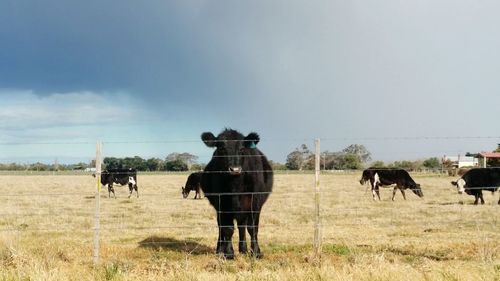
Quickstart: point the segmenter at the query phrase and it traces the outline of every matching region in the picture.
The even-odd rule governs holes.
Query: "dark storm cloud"
[[[79,90],[116,90],[125,89],[148,95],[156,95],[165,93],[172,97],[180,96],[184,88],[195,88],[190,81],[195,78],[201,85],[208,74],[203,75],[203,63],[196,50],[199,46],[190,38],[192,33],[185,17],[183,7],[166,1],[152,1],[145,3],[138,1],[58,1],[51,0],[40,2],[3,1],[0,5],[0,33],[2,40],[2,48],[0,52],[0,83],[3,88],[20,88],[35,89],[37,93],[68,92]]]
[[[476,114],[471,113],[487,104],[500,103],[498,74],[500,39],[497,29],[499,4],[494,1],[471,2],[467,1],[315,1],[306,3],[302,1],[73,1],[54,0],[31,2],[7,0],[0,3],[0,87],[30,91],[35,95],[50,97],[56,94],[91,92],[101,96],[107,101],[120,102],[119,95],[127,96],[135,108],[140,108],[151,131],[158,131],[158,124],[186,121],[182,126],[166,126],[163,130],[171,132],[193,126],[193,138],[197,138],[202,128],[193,125],[203,120],[205,129],[216,133],[226,126],[238,128],[247,133],[252,130],[258,131],[264,139],[289,141],[271,143],[268,148],[281,158],[305,139],[320,137],[356,138],[370,136],[423,136],[490,135],[496,118],[493,109]],[[373,152],[388,155],[408,150],[404,143],[392,144],[377,142],[369,147]],[[418,151],[445,151],[448,146],[422,143]],[[350,143],[334,142],[324,149],[339,150]],[[457,150],[469,144],[461,142],[452,147]]]

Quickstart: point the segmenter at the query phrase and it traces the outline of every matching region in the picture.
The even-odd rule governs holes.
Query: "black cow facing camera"
[[[219,235],[217,243],[216,252],[221,253],[228,259],[234,258],[234,252],[232,244],[232,236],[234,232],[234,220],[237,224],[239,235],[239,252],[243,254],[247,253],[246,230],[250,236],[250,253],[259,259],[263,256],[258,243],[259,217],[262,207],[272,190],[273,180],[272,168],[264,154],[256,147],[260,139],[258,133],[251,133],[246,136],[235,130],[226,129],[216,136],[209,132],[205,132],[201,136],[202,141],[210,148],[215,148],[212,158],[203,172],[201,180],[201,186],[205,196],[216,210]]]

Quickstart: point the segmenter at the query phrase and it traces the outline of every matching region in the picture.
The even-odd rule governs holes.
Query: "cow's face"
[[[412,189],[412,190],[417,196],[422,197],[423,197],[423,194],[420,184],[416,184]]]
[[[187,198],[189,194],[189,190],[186,190],[183,186],[182,189],[182,195],[185,200]]]
[[[359,182],[360,182],[361,185],[364,185],[366,181],[364,177],[362,177]]]
[[[220,172],[227,172],[232,175],[239,175],[243,172],[243,167],[245,167],[245,163],[248,159],[249,150],[256,148],[256,145],[259,141],[259,136],[255,133],[251,133],[245,137],[237,131],[227,129],[216,137],[212,133],[208,132],[203,133],[201,137],[203,141],[207,146],[216,148],[212,160],[216,160],[216,165]]]
[[[369,180],[370,176],[371,175],[369,175],[367,170],[364,170],[362,174],[362,176],[360,180],[359,181],[361,185],[363,185]]]
[[[457,190],[459,194],[462,194],[465,190],[466,182],[461,177],[460,179],[456,181],[452,181],[451,184],[457,187]]]

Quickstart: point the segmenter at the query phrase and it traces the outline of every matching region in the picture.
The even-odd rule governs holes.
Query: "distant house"
[[[487,167],[487,164],[488,160],[495,160],[496,164],[493,165],[498,166],[498,163],[500,163],[500,152],[487,152],[481,151],[483,152],[472,154],[474,153],[467,153],[466,156],[471,157],[477,158],[478,160],[478,166],[483,167]],[[500,151],[500,145],[499,143],[496,151]]]
[[[482,152],[478,154],[479,164],[480,162],[481,167],[485,167],[488,165],[486,164],[488,159],[500,159],[500,152]]]
[[[448,161],[450,162],[452,167],[456,168],[469,167],[478,167],[479,165],[479,161],[477,157],[469,156],[463,156],[460,155],[456,156],[444,156],[443,161]]]

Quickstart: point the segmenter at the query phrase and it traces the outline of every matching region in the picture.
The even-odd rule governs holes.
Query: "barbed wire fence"
[[[214,237],[203,235],[186,235],[186,231],[213,229],[212,236],[216,234],[217,227],[214,214],[202,214],[203,223],[195,219],[196,225],[189,225],[173,220],[154,225],[134,224],[126,221],[130,219],[139,219],[120,212],[120,205],[127,204],[122,201],[104,205],[101,202],[101,186],[99,177],[102,173],[101,165],[103,145],[99,141],[96,146],[96,178],[85,180],[86,184],[90,181],[94,191],[68,190],[52,192],[50,187],[52,183],[35,183],[48,191],[43,193],[30,193],[30,191],[1,193],[0,197],[5,198],[7,207],[1,215],[6,221],[2,224],[7,226],[0,231],[14,234],[19,241],[22,233],[80,232],[82,238],[80,242],[85,245],[93,245],[93,264],[99,265],[102,246],[115,244],[148,247],[172,247],[180,244],[192,253],[198,251],[206,253],[214,250],[206,248],[205,244],[211,244]],[[335,205],[342,196],[334,191],[321,189],[322,181],[320,139],[315,139],[315,172],[310,174],[310,182],[303,183],[304,189],[299,191],[278,193],[274,192],[272,199],[279,202],[277,205],[292,206],[298,202],[297,198],[310,196],[312,204],[301,206],[295,216],[300,217],[299,222],[283,223],[278,220],[272,220],[259,226],[264,229],[273,229],[290,231],[304,235],[304,230],[310,230],[315,257],[321,258],[323,241],[337,241],[343,234],[338,230],[349,226],[361,228],[373,226],[373,221],[366,219],[372,216],[356,206],[340,209],[333,209],[335,214],[328,214],[322,208],[328,207],[328,211],[332,210],[331,205]],[[167,200],[171,204],[189,208],[181,197],[173,199],[169,197],[171,193],[157,191],[141,192],[141,199],[144,203],[161,204],[161,200]],[[181,216],[177,211],[143,207],[138,207],[143,215],[149,213],[148,221],[152,224],[160,220],[160,216]],[[421,138],[391,138],[400,141],[408,140],[419,141],[433,139],[445,140],[450,139],[470,140],[475,139],[499,140],[500,137],[459,137],[455,138],[445,137],[423,137]],[[32,197],[45,197],[58,202],[64,208],[60,209],[51,202],[38,201],[36,207],[28,203]],[[86,209],[73,208],[65,204],[68,198],[86,201]],[[401,219],[395,219],[396,215],[383,224],[388,227],[397,228],[401,223]],[[66,222],[72,220],[71,215],[74,215],[83,227],[66,227]],[[167,231],[181,236],[185,235],[186,239],[181,240],[162,236]],[[384,219],[383,213],[390,213],[395,210],[390,206],[381,206],[378,211]],[[157,233],[145,238],[138,243],[132,238],[126,236],[144,237],[144,233]],[[322,222],[325,217],[333,218],[334,223],[325,226]],[[359,219],[348,222],[340,218],[350,215]],[[60,141],[50,143],[35,143],[39,145],[62,145]],[[457,212],[465,214],[463,205],[457,205]],[[162,142],[132,142],[142,144],[169,143],[170,141]],[[383,141],[389,138],[366,138],[372,141]],[[346,140],[343,138],[325,138],[325,141]],[[436,227],[436,221],[431,225],[427,225],[428,232]],[[481,222],[479,213],[475,213],[473,218]],[[418,212],[426,212],[425,205],[418,209]],[[199,215],[188,210],[189,216],[194,217]],[[235,195],[236,194],[212,194],[219,196]],[[21,145],[18,143],[2,143],[6,145]],[[90,142],[77,143],[89,146]],[[117,237],[117,233],[121,235],[126,233],[125,237]],[[334,172],[327,172],[322,175],[335,174]],[[311,218],[303,219],[304,214]],[[497,219],[490,222],[496,225]],[[16,190],[7,186],[7,190]],[[68,216],[57,216],[62,213]],[[109,145],[117,144],[110,141]],[[43,223],[36,223],[39,219]]]

